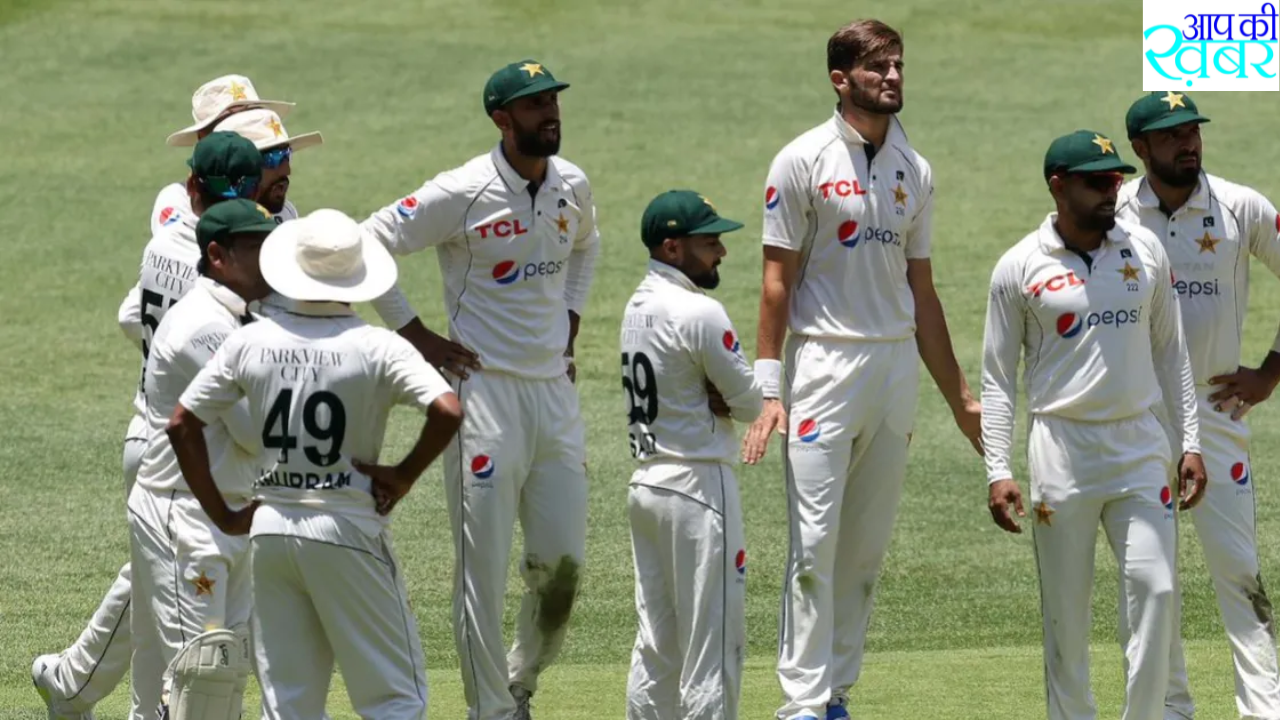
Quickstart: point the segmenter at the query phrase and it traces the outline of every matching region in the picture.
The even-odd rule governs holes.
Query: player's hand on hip
[[[1015,512],[1018,517],[1025,518],[1022,495],[1018,485],[1013,479],[1003,479],[990,484],[988,506],[993,520],[1002,530],[1019,535],[1023,530],[1011,514]]]
[[[1209,385],[1223,386],[1208,397],[1209,401],[1213,403],[1216,410],[1223,412],[1230,412],[1233,420],[1239,420],[1256,405],[1265,401],[1270,397],[1276,386],[1276,379],[1260,370],[1239,366],[1236,372],[1210,378]]]
[[[953,409],[953,416],[958,427],[964,436],[968,439],[972,446],[979,455],[984,455],[984,448],[982,442],[981,415],[982,409],[981,404],[978,400],[971,398],[966,398],[959,407]]]
[[[788,421],[787,413],[779,399],[772,398],[764,400],[762,412],[759,416],[751,425],[744,439],[742,450],[743,461],[747,464],[756,464],[765,454],[770,439],[774,432],[783,436],[787,435]]]
[[[718,417],[727,418],[731,417],[731,409],[726,402],[722,395],[710,380],[706,380],[705,385],[709,399],[709,407],[713,414]]]
[[[397,466],[368,464],[353,459],[352,464],[355,469],[370,478],[372,482],[371,490],[375,503],[375,511],[381,515],[387,515],[409,491],[414,483],[414,479],[402,477]]]
[[[1207,473],[1201,455],[1194,453],[1187,453],[1182,456],[1179,466],[1179,493],[1180,497],[1179,510],[1186,510],[1196,506],[1203,498],[1207,488]]]
[[[479,357],[474,351],[435,333],[428,331],[428,338],[425,342],[425,347],[417,348],[425,359],[431,364],[446,371],[463,380],[468,379],[470,370],[476,370],[481,369]]]
[[[571,383],[576,384],[576,363],[573,355],[565,354],[566,374]]]
[[[260,501],[254,500],[249,505],[229,512],[215,523],[225,535],[234,536],[247,535],[250,531],[254,515],[260,505]]]

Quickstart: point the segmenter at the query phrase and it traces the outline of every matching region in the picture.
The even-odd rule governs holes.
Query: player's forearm
[[[1270,384],[1270,388],[1274,391],[1275,387],[1280,383],[1280,350],[1272,349],[1264,359],[1259,368],[1259,373],[1265,377]],[[1280,337],[1277,337],[1277,345],[1280,345]]]
[[[139,350],[143,350],[143,328],[141,314],[140,287],[135,285],[126,295],[118,309],[118,324],[124,334]]]
[[[984,374],[984,378],[981,396],[983,411],[981,421],[985,466],[986,464],[988,484],[1013,477],[1010,458],[1014,431],[1014,417],[1015,405],[1013,393],[1017,391],[1012,387],[1006,387]]]
[[[572,310],[568,310],[569,328],[569,337],[566,349],[566,355],[572,357],[575,352],[575,344],[579,331],[581,318],[578,312]]]
[[[565,277],[565,302],[571,313],[581,314],[585,307],[593,281],[596,261],[599,251],[599,239],[594,239],[581,247],[575,247],[568,259]]]
[[[376,312],[388,328],[404,334],[404,328],[415,322],[421,325],[416,312],[397,285],[371,302]]]
[[[396,467],[399,477],[417,479],[443,451],[453,439],[461,426],[463,414],[456,395],[450,393],[436,399],[427,410],[427,419],[416,443],[409,453]]]
[[[919,293],[916,298],[916,337],[919,354],[952,411],[962,408],[965,403],[973,399],[972,394],[954,353],[943,307],[936,293]]]
[[[195,496],[210,519],[221,528],[225,518],[231,513],[212,476],[207,446],[203,433],[204,423],[193,413],[179,404],[166,429],[167,435],[173,449],[183,477],[188,487]]]

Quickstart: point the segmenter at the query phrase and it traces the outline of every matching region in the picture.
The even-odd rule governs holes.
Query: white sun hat
[[[397,265],[389,251],[378,241],[363,231],[360,225],[341,211],[330,209],[319,209],[304,217],[282,223],[265,240],[260,251],[260,266],[265,280],[278,294],[300,301],[353,303],[372,300],[386,293],[397,281]]]
[[[213,130],[233,132],[252,141],[259,150],[265,150],[285,145],[289,145],[295,151],[323,143],[323,136],[317,131],[295,136],[289,135],[276,112],[263,108],[255,108],[242,111],[226,117],[215,126]]]
[[[210,126],[229,110],[251,107],[263,107],[274,111],[280,116],[286,116],[295,103],[260,99],[252,83],[247,77],[239,75],[226,75],[207,82],[196,90],[192,97],[192,116],[195,123],[172,134],[167,139],[167,145],[184,147],[196,145],[198,133]]]

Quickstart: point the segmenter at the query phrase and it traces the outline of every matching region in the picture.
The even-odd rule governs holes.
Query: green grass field
[[[905,125],[914,144],[933,164],[937,188],[934,267],[962,366],[976,383],[987,279],[1000,253],[1037,225],[1051,205],[1039,171],[1050,138],[1084,126],[1122,139],[1124,110],[1141,91],[1140,4],[1100,0],[902,0],[850,3],[491,0],[304,1],[0,0],[0,318],[0,540],[0,720],[44,717],[27,675],[32,657],[73,641],[128,553],[119,454],[137,373],[137,354],[115,327],[115,307],[135,279],[152,199],[162,185],[184,177],[186,153],[164,146],[165,135],[188,123],[190,93],[207,79],[233,71],[251,76],[263,97],[298,102],[286,123],[293,134],[320,128],[328,144],[295,157],[291,197],[302,211],[337,206],[358,218],[490,147],[497,134],[481,111],[480,88],[493,68],[533,55],[574,86],[562,96],[565,156],[587,170],[596,194],[604,248],[579,344],[579,383],[588,424],[591,513],[585,583],[562,662],[547,672],[534,709],[540,719],[621,717],[634,619],[624,492],[630,470],[615,357],[622,306],[644,272],[638,216],[651,196],[672,186],[699,189],[748,228],[731,238],[719,296],[754,354],[762,184],[770,159],[785,142],[829,116],[833,99],[825,78],[825,39],[853,15],[880,17],[905,31],[907,68]],[[1044,716],[1037,586],[1029,536],[1004,535],[988,521],[983,470],[926,379],[906,491],[872,626],[867,670],[853,698],[858,718],[1026,719]],[[448,616],[452,555],[438,472],[434,468],[397,512],[394,530],[430,663],[431,717],[462,718],[464,712]],[[764,466],[740,470],[750,561],[748,609],[750,644],[742,717],[770,718],[780,696],[772,665],[787,530],[777,444]],[[1206,168],[1280,199],[1274,95],[1218,92],[1196,98],[1214,122],[1205,128]],[[1204,720],[1235,718],[1230,662],[1198,544],[1184,525],[1185,625],[1191,676]],[[1116,567],[1101,544],[1094,608],[1095,684],[1101,717],[1117,717],[1124,690],[1115,632]],[[1274,578],[1280,556],[1280,509],[1268,480],[1280,475],[1277,414],[1269,405],[1253,413],[1263,573]],[[1256,363],[1275,335],[1277,284],[1259,268],[1247,327],[1246,358]],[[425,253],[401,262],[402,285],[430,325],[443,326],[435,260]],[[415,418],[395,416],[386,455],[397,459],[409,446]],[[123,688],[98,708],[103,720],[125,717],[128,690]],[[345,697],[336,689],[331,706],[336,718],[352,718]],[[507,608],[514,609],[520,587],[511,583]]]

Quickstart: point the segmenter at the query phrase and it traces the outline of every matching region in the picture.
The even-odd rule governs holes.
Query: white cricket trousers
[[[1089,681],[1089,645],[1096,537],[1101,524],[1118,565],[1127,621],[1117,629],[1127,672],[1126,701],[1122,720],[1162,720],[1169,669],[1169,652],[1176,629],[1174,578],[1176,496],[1167,483],[1171,467],[1169,443],[1154,413],[1146,412],[1135,417],[1113,422],[1084,423],[1048,416],[1033,416],[1029,436],[1030,508],[1041,593],[1048,720],[1094,720],[1097,716]]]
[[[132,720],[156,719],[163,685],[162,675],[176,654],[194,637],[211,629],[248,624],[252,606],[248,537],[223,535],[206,515],[194,495],[180,491],[156,492],[135,484],[129,500],[133,578],[131,619],[132,635]],[[245,501],[232,501],[234,507]]]
[[[131,649],[129,611],[131,599],[131,566],[126,562],[78,639],[61,653],[51,674],[55,691],[69,702],[72,708],[87,712],[101,699],[111,694],[124,679],[129,670]],[[124,442],[122,459],[126,501],[136,479],[146,444],[146,424],[143,416],[135,415],[131,420]]]
[[[1249,457],[1250,433],[1247,423],[1231,420],[1229,412],[1218,412],[1207,399],[1216,388],[1198,387],[1202,455],[1208,475],[1208,489],[1202,502],[1190,511],[1212,581],[1234,661],[1236,703],[1240,717],[1249,720],[1280,720],[1280,672],[1278,668],[1272,606],[1261,579],[1255,527],[1255,479]],[[1194,706],[1188,682],[1180,635],[1174,637],[1167,704],[1174,715],[1189,719],[1193,717]]]
[[[341,672],[354,711],[364,720],[418,720],[425,718],[428,698],[424,657],[415,620],[387,527],[372,534],[344,517],[317,509],[263,504],[255,514],[252,530],[252,575],[255,604],[252,631],[265,720],[315,720],[323,717],[335,664]]]
[[[745,646],[745,586],[746,558],[740,499],[736,480],[729,465],[709,462],[657,462],[639,468],[631,478],[628,503],[635,575],[635,601],[639,625],[632,656],[627,696],[627,720],[737,720]]]
[[[789,420],[786,453],[790,546],[782,599],[778,669],[785,702],[776,714],[782,720],[811,716],[825,718],[828,703],[844,700],[860,673],[876,583],[889,544],[906,473],[907,452],[918,398],[919,360],[915,339],[887,342],[850,341],[792,335],[787,342],[787,405]]]
[[[445,488],[455,546],[454,598],[453,603],[455,637],[470,720],[506,720],[516,708],[509,686],[518,685],[531,693],[536,690],[538,676],[559,654],[578,587],[585,555],[587,488],[585,461],[585,433],[575,386],[564,376],[546,380],[524,379],[498,372],[477,371],[466,380],[452,383],[466,415],[461,429],[444,454]],[[508,654],[505,649],[502,626],[508,564],[516,519],[522,526],[525,543],[519,566],[526,587],[516,621],[515,641]]]

